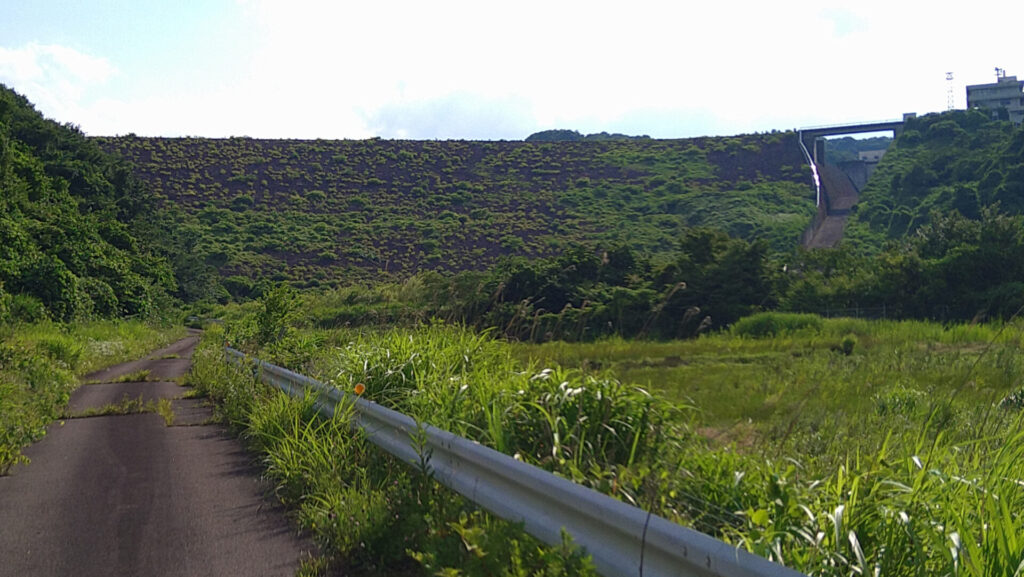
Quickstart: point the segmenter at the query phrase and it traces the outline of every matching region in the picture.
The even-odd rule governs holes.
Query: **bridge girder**
[[[824,137],[853,134],[876,132],[893,131],[895,138],[903,132],[904,121],[887,121],[885,122],[878,122],[820,127],[813,127],[799,130],[799,135],[805,147],[810,151],[815,162],[824,162]]]

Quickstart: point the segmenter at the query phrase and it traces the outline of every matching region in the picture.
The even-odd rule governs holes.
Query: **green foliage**
[[[362,383],[364,396],[511,454],[812,575],[859,574],[876,570],[888,576],[1014,574],[1024,550],[1016,544],[1021,521],[1011,513],[1024,505],[1017,480],[1023,476],[1019,419],[1011,400],[998,410],[995,402],[1019,390],[1023,325],[961,325],[794,317],[797,328],[770,338],[748,338],[726,331],[679,343],[634,342],[617,339],[584,344],[515,345],[532,360],[524,365],[509,361],[511,346],[467,331],[433,324],[414,330],[317,332],[324,346],[297,368],[352,392]],[[283,484],[278,491],[300,510],[300,518],[339,559],[349,559],[362,569],[386,572],[411,558],[433,574],[505,574],[509,567],[547,567],[558,549],[528,547],[513,526],[497,522],[377,453],[343,425],[311,416],[315,399],[290,401],[245,387],[238,401],[252,404],[247,419],[259,421],[259,446],[276,448],[266,458]],[[700,410],[679,410],[662,400],[666,395],[690,399]],[[611,376],[652,384],[649,396]],[[553,353],[581,372],[550,365]],[[846,340],[850,355],[836,355],[831,348]]]
[[[545,547],[523,533],[520,526],[493,518],[434,482],[429,474],[409,468],[373,447],[362,432],[353,429],[351,405],[342,404],[331,419],[317,415],[317,398],[294,400],[255,383],[252,371],[231,369],[219,348],[224,334],[219,326],[210,329],[195,353],[195,364],[188,380],[218,402],[218,412],[226,417],[262,455],[267,476],[276,484],[276,495],[295,509],[299,523],[315,537],[329,561],[348,572],[408,573],[413,562],[431,574],[500,575],[594,575],[590,561],[567,540],[561,547]],[[380,402],[394,401],[420,415],[430,412],[442,420],[446,414],[469,431],[469,421],[485,413],[469,399],[515,399],[482,386],[462,400],[449,398],[457,375],[467,383],[507,366],[507,358],[497,354],[496,343],[461,331],[434,326],[417,331],[377,335],[349,343],[337,360],[321,353],[311,362],[338,376],[338,384],[352,391],[349,381],[358,378],[367,382],[365,395]],[[414,384],[423,388],[422,401],[400,393]],[[338,334],[333,342],[355,335]],[[419,347],[421,355],[405,355]],[[518,375],[515,387],[527,379]]]
[[[976,109],[929,115],[908,120],[903,134],[892,145],[865,189],[847,227],[844,241],[865,252],[879,252],[886,240],[903,238],[955,211],[970,219],[977,219],[983,209],[999,204],[1000,213],[1013,216],[1024,214],[1024,205],[1020,202],[1018,170],[1024,131],[1008,122],[993,121]]]
[[[661,338],[689,337],[714,328],[726,326],[742,316],[775,304],[774,277],[764,242],[746,242],[709,229],[688,229],[678,242],[679,249],[657,264],[622,244],[600,251],[584,245],[569,245],[559,257],[533,260],[505,259],[487,273],[466,272],[454,274],[427,273],[411,278],[396,289],[393,285],[367,290],[358,302],[352,289],[345,289],[310,300],[312,322],[321,328],[410,322],[433,317],[468,324],[480,329],[496,329],[508,338],[540,341],[556,339],[589,340],[612,334]]]
[[[814,214],[812,184],[793,132],[719,139],[657,140],[593,139],[557,142],[280,141],[244,139],[154,139],[131,137],[94,139],[97,144],[134,162],[136,175],[181,213],[171,213],[169,259],[179,281],[178,297],[188,301],[245,300],[235,285],[223,293],[216,288],[220,279],[235,277],[289,281],[297,288],[342,286],[364,281],[400,281],[423,271],[481,271],[496,265],[502,257],[549,258],[578,243],[609,249],[620,245],[656,261],[671,254],[683,229],[712,225],[749,242],[761,238],[773,249],[790,250]],[[190,254],[200,261],[178,262]],[[259,175],[254,181],[237,175]]]
[[[887,136],[878,136],[880,137],[860,138],[847,137],[839,138],[830,138],[825,140],[825,154],[828,164],[834,164],[858,160],[860,152],[883,150],[888,149],[893,139]]]
[[[4,290],[2,282],[0,282],[0,325],[7,324],[11,320],[12,296]]]
[[[786,309],[826,313],[830,310],[871,309],[876,316],[962,320],[989,318],[1011,318],[1024,307],[1024,232],[1024,215],[1008,215],[986,206],[975,220],[954,212],[947,215],[933,213],[912,237],[874,256],[858,255],[847,249],[800,253],[791,265],[794,271],[781,280],[780,305]]]
[[[1020,449],[1020,354],[1024,324],[944,325],[930,323],[825,319],[818,330],[797,331],[771,338],[748,339],[724,332],[685,342],[650,343],[615,340],[584,344],[517,345],[518,356],[546,363],[563,362],[569,366],[600,366],[626,381],[650,383],[652,395],[687,398],[699,408],[693,427],[712,440],[712,447],[692,443],[679,456],[678,467],[651,490],[667,499],[671,511],[706,531],[810,575],[852,574],[870,570],[886,575],[1013,575],[1021,562],[1020,519],[1005,512],[1019,507]],[[835,355],[830,349],[844,338],[855,342],[856,355]],[[661,466],[673,471],[675,462],[662,462]]]
[[[856,336],[852,334],[849,334],[844,336],[840,344],[840,349],[842,353],[848,356],[852,354],[856,346],[858,341]]]
[[[260,307],[256,316],[256,344],[261,346],[276,342],[284,337],[297,305],[295,292],[286,284],[281,284],[266,292],[260,300]]]
[[[22,96],[0,85],[0,281],[19,301],[13,304],[15,320],[33,322],[43,317],[35,303],[41,303],[47,317],[60,321],[158,313],[175,284],[173,273],[164,256],[166,234],[159,227],[149,228],[148,221],[159,215],[154,198],[130,174],[127,164],[107,154],[75,128],[44,119]]]
[[[770,312],[764,312],[745,317],[736,322],[731,328],[732,334],[745,337],[760,338],[767,338],[791,334],[800,331],[816,332],[821,330],[823,323],[822,318],[816,315],[810,314]]]
[[[15,294],[9,300],[9,318],[15,322],[30,323],[37,323],[49,320],[49,314],[45,306],[41,300],[34,296],[25,294]]]

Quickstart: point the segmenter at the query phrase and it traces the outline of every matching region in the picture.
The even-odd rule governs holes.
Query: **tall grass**
[[[692,400],[697,407],[694,426],[713,442],[682,447],[674,460],[660,463],[670,474],[654,490],[668,515],[812,575],[1020,575],[1024,569],[1024,522],[1020,515],[1024,472],[1022,422],[1021,324],[944,326],[932,323],[835,319],[784,330],[736,330],[676,344],[611,341],[577,345],[515,345],[517,358],[610,371],[627,381],[648,382],[653,393]],[[848,356],[842,349],[842,339],[853,334],[856,345]]]
[[[611,340],[579,344],[512,345],[458,328],[433,324],[413,329],[322,331],[290,336],[260,352],[306,373],[483,443],[812,575],[1019,575],[1024,557],[1022,419],[1021,324],[944,326],[931,323],[827,319],[786,330],[719,333],[684,342],[654,343]],[[423,488],[421,479],[368,449],[360,435],[306,414],[309,403],[281,400],[250,406],[240,419],[258,423],[253,442],[286,455],[265,457],[287,500],[296,501],[307,526],[331,526],[321,538],[343,557],[366,535],[376,535],[368,563],[381,567],[414,559],[423,571],[467,570],[479,550],[511,566],[519,554],[499,545],[510,530],[451,497]],[[375,525],[370,521],[411,512],[432,519],[425,526]],[[288,430],[291,437],[324,436],[328,450],[305,451],[306,443],[273,441]],[[307,480],[342,476],[342,493],[321,496]],[[397,535],[431,535],[404,552],[392,546]],[[270,398],[240,386],[239,404]],[[406,509],[408,493],[431,507]],[[300,355],[290,348],[313,341],[318,344]],[[364,534],[353,528],[354,521],[375,527]],[[334,521],[345,511],[352,511],[350,524]]]
[[[218,402],[218,410],[261,455],[267,476],[274,481],[277,495],[295,509],[299,524],[314,535],[336,569],[355,574],[383,574],[552,575],[592,575],[587,559],[568,543],[561,547],[545,547],[523,533],[520,526],[495,519],[434,482],[427,470],[414,470],[372,446],[361,432],[351,427],[351,408],[341,407],[331,419],[318,416],[316,398],[293,399],[256,383],[251,372],[229,367],[220,349],[224,334],[217,327],[209,330],[196,354],[189,382]],[[413,410],[433,410],[444,404],[434,393],[417,395],[412,384],[425,388],[453,374],[476,374],[477,366],[501,361],[477,353],[488,346],[468,333],[450,332],[434,326],[425,332],[445,344],[434,342],[436,356],[424,360],[412,351],[425,335],[389,333],[376,342],[368,336],[348,335],[353,340],[312,363],[332,372],[339,387],[350,389],[365,381],[363,395],[370,399]],[[470,430],[469,418],[452,418],[447,422]],[[460,355],[442,354],[438,351],[462,351]],[[446,386],[460,388],[460,384],[446,380]]]

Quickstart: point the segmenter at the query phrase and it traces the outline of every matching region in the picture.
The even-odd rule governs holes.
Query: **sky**
[[[606,131],[665,138],[739,134],[853,122],[897,119],[907,112],[926,113],[947,110],[950,85],[956,109],[965,107],[965,85],[995,81],[995,66],[1024,79],[1024,55],[1015,26],[1024,20],[1024,3],[987,0],[970,2],[883,0],[833,0],[604,1],[296,0],[0,0],[0,82],[26,96],[46,117],[79,126],[87,135],[111,135],[355,139],[368,138],[517,140],[544,129],[571,129],[586,133]]]

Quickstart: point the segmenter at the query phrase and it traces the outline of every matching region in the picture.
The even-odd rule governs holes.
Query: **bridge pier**
[[[826,139],[822,137],[816,137],[813,142],[813,151],[812,156],[815,162],[820,165],[825,164],[826,151]]]

